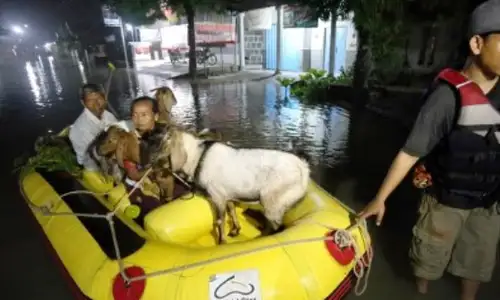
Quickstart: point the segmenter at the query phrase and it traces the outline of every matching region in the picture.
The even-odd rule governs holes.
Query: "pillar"
[[[335,69],[336,39],[336,16],[332,14],[330,17],[330,36],[329,61],[328,72],[333,75],[335,75],[334,73]]]
[[[233,63],[233,68],[234,68],[239,64],[238,56],[238,45],[236,41],[238,40],[237,36],[239,35],[238,32],[239,31],[238,28],[237,16],[233,15],[232,18],[232,23],[234,27],[234,29],[233,34],[234,34],[233,38],[234,42]]]
[[[276,28],[277,32],[276,52],[277,50],[276,57],[276,73],[279,73],[281,69],[282,48],[282,41],[283,33],[282,35],[283,27],[283,10],[281,5],[277,5],[279,6],[276,6],[277,16],[277,24]]]
[[[245,67],[245,45],[244,24],[244,13],[240,13],[238,16],[238,34],[239,54],[239,69],[240,71],[244,69]]]

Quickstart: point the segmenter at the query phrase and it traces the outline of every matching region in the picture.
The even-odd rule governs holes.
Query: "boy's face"
[[[496,76],[500,76],[500,33],[492,33],[485,37],[475,36],[470,39],[470,46],[472,51],[478,58],[481,67],[483,67],[485,72],[491,75]]]
[[[106,107],[107,102],[106,101],[103,94],[94,92],[93,93],[89,93],[85,95],[84,102],[85,107],[91,111],[96,117],[101,118],[102,115]]]
[[[137,131],[142,134],[143,133],[152,130],[158,117],[153,111],[153,104],[149,101],[140,101],[135,104],[132,109],[132,120]]]

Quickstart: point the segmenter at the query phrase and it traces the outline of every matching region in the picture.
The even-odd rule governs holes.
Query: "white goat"
[[[208,142],[198,138],[191,134],[183,131],[174,130],[168,139],[166,146],[171,157],[172,171],[176,172],[181,171],[187,175],[189,180],[208,192],[216,213],[219,243],[225,242],[224,223],[226,208],[230,208],[230,215],[233,220],[233,224],[239,228],[233,208],[229,201],[260,201],[264,209],[264,214],[273,230],[277,230],[282,224],[284,214],[305,196],[310,178],[310,169],[308,163],[295,155],[287,152],[262,149],[239,149],[220,142]]]

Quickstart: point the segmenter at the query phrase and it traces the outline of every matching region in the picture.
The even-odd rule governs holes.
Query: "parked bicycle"
[[[207,63],[209,66],[213,66],[217,64],[218,60],[216,55],[208,47],[204,47],[196,50],[196,60],[198,64],[203,64]],[[183,51],[179,48],[172,48],[168,50],[169,58],[173,66],[179,63],[186,63],[189,58],[189,52]]]

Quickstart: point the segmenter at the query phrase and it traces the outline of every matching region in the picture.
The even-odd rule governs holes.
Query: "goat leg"
[[[173,200],[174,196],[175,183],[174,176],[167,174],[165,179],[165,187],[167,190],[166,197],[167,195],[167,200],[168,202]]]
[[[229,211],[229,216],[231,220],[232,227],[229,233],[229,236],[234,237],[238,236],[240,232],[241,228],[239,221],[236,214],[235,206],[233,201],[228,201],[227,205],[228,213]]]
[[[166,170],[154,170],[154,174],[153,176],[154,180],[158,186],[159,187],[160,195],[160,200],[164,202],[169,202],[173,199],[175,182],[174,181],[174,177],[169,174],[168,174]]]
[[[217,228],[218,241],[218,244],[222,244],[226,242],[225,233],[225,219],[227,203],[221,202],[223,203],[222,205],[214,202],[213,204],[215,209],[216,217],[215,227]]]

